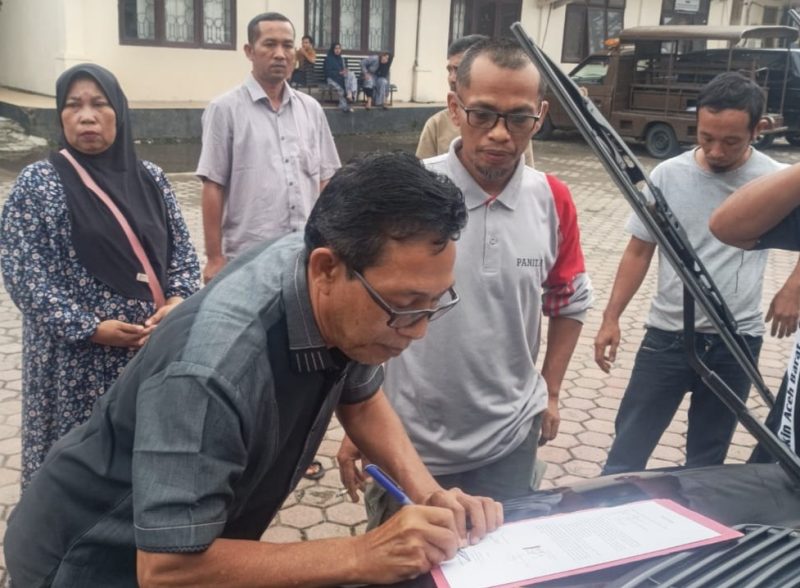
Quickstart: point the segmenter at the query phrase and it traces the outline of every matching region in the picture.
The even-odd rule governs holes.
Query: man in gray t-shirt
[[[765,323],[760,310],[766,255],[764,251],[747,252],[722,244],[707,230],[710,215],[733,191],[751,180],[780,169],[783,165],[751,148],[765,104],[761,89],[738,73],[721,74],[702,89],[698,99],[697,134],[699,146],[658,165],[650,176],[654,186],[658,187],[726,301],[753,356],[758,359]],[[684,348],[682,282],[660,251],[658,282],[646,325],[647,329],[615,422],[616,435],[604,469],[604,475],[644,469],[649,457],[675,413],[687,390],[692,392],[687,435],[686,466],[696,467],[723,463],[736,423],[735,416],[697,376],[686,359]],[[608,373],[620,341],[619,318],[645,277],[656,248],[656,241],[636,215],[626,225],[632,236],[623,256],[595,343],[595,361]],[[743,400],[749,395],[750,381],[699,308],[695,322],[695,344],[704,362]],[[790,279],[773,301],[766,320],[773,319],[773,334],[792,332],[797,324],[799,293]]]
[[[10,516],[4,540],[4,562],[16,587],[245,586],[327,586],[392,583],[422,574],[455,555],[468,536],[476,542],[502,522],[502,506],[489,499],[443,489],[427,471],[382,392],[382,364],[425,335],[430,322],[455,306],[459,299],[454,288],[455,241],[468,216],[461,193],[452,182],[423,168],[411,154],[382,154],[351,163],[335,175],[313,209],[304,232],[253,249],[228,266],[212,283],[168,315],[113,386],[99,399],[89,420],[58,440]],[[294,488],[322,440],[334,411],[344,429],[372,459],[403,485],[413,504],[380,530],[356,536],[276,544],[258,540]],[[374,185],[382,186],[380,202],[375,204]]]

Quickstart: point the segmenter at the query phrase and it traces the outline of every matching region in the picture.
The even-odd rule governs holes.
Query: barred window
[[[521,18],[522,0],[452,0],[450,12],[450,26],[449,43],[463,36],[473,34],[481,34],[491,37],[512,37],[510,26]]]
[[[306,21],[305,34],[311,35],[319,49],[327,50],[333,42],[338,42],[346,52],[359,53],[370,53],[384,50],[393,52],[395,12],[395,0],[306,0]]]
[[[225,49],[235,49],[236,0],[119,0],[120,43],[124,44]]]
[[[562,48],[562,63],[578,62],[589,55],[603,49],[605,40],[615,37],[623,30],[623,20],[625,5],[625,0],[587,0],[583,2],[577,2],[567,5]]]

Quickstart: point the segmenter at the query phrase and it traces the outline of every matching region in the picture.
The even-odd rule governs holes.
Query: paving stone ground
[[[561,397],[561,431],[556,439],[540,450],[540,457],[548,462],[543,488],[565,485],[598,476],[611,443],[615,413],[629,377],[655,281],[653,270],[621,320],[622,342],[618,359],[610,375],[605,374],[594,364],[592,343],[616,272],[618,262],[628,237],[622,228],[631,210],[590,150],[576,137],[564,137],[555,141],[537,143],[535,150],[537,168],[557,175],[570,185],[578,210],[587,265],[595,290],[595,309],[590,312],[564,382]],[[341,487],[334,458],[344,431],[334,420],[317,455],[327,471],[319,481],[302,480],[264,536],[265,540],[281,542],[353,535],[364,531],[365,518],[362,504],[352,504],[338,494]],[[5,522],[19,495],[20,445],[19,437],[21,380],[20,315],[4,290],[0,290],[0,540],[5,532]],[[686,401],[649,462],[648,467],[681,465],[684,458]],[[199,182],[189,175],[173,175],[172,180],[198,250],[202,250]],[[760,366],[768,385],[775,391],[786,363],[791,342],[766,336]],[[796,255],[772,251],[765,278],[764,310],[795,264]],[[739,427],[728,455],[728,462],[744,462],[754,444],[749,434]],[[789,163],[800,161],[800,151],[782,143],[768,153],[776,159]],[[12,176],[0,175],[0,204],[10,191]],[[762,419],[766,412],[762,403],[754,392],[749,403]],[[657,163],[635,150],[649,170]],[[0,552],[0,585],[4,584],[2,576],[4,560]]]

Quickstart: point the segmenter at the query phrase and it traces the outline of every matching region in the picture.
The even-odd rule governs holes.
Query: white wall
[[[82,61],[96,62],[108,68],[118,76],[130,100],[141,102],[174,101],[206,101],[240,84],[251,68],[241,49],[246,42],[246,25],[254,15],[268,10],[282,12],[294,22],[298,38],[304,33],[304,0],[237,0],[236,50],[164,48],[124,45],[119,44],[117,2],[113,0],[4,0],[0,15],[0,85],[53,96],[55,78],[67,68]],[[400,90],[395,97],[402,101],[443,102],[447,91],[445,66],[450,14],[450,0],[396,0],[395,57],[391,77]],[[521,20],[526,30],[555,62],[561,61],[566,3],[543,0],[523,0]],[[662,0],[626,0],[624,27],[658,24]],[[726,24],[729,17],[731,0],[711,0],[710,24]],[[762,11],[753,0],[750,10],[750,22],[760,22]],[[417,6],[422,8],[419,29],[419,49],[417,53]],[[782,0],[759,0],[769,4],[781,5]],[[561,64],[566,71],[575,64]]]
[[[523,0],[520,22],[528,35],[554,62],[559,63],[561,56],[561,33],[563,29],[563,9],[555,8],[553,3],[541,4],[534,0]]]
[[[242,49],[247,40],[246,28],[249,21],[256,14],[270,10],[283,13],[294,22],[298,36],[302,35],[304,3],[297,0],[237,0],[236,50],[188,49],[119,45],[118,2],[111,0],[5,0],[0,11],[0,84],[43,94],[54,95],[54,83],[58,75],[70,66],[83,62],[97,63],[116,73],[130,101],[206,101],[241,83],[251,68]]]
[[[624,27],[627,28],[637,26],[652,26],[659,25],[661,13],[662,4],[661,0],[626,0],[626,6],[624,14]]]
[[[64,0],[4,0],[0,13],[0,85],[23,90],[54,95],[54,81],[64,68],[59,58],[63,51],[65,29],[63,12]]]
[[[564,71],[570,71],[576,64],[561,62],[567,4],[555,1],[547,2],[540,2],[536,0],[523,0],[522,16],[521,21],[526,31],[551,59],[560,65]],[[658,24],[661,8],[661,0],[627,0],[624,16],[624,27],[630,27],[642,25],[654,25]]]
[[[398,85],[399,91],[397,95],[400,100],[412,100],[416,102],[444,102],[448,91],[446,65],[449,30],[450,2],[446,0],[397,0],[397,13],[395,35],[395,58],[392,69],[392,81]],[[421,9],[419,23],[419,47],[417,51],[417,23],[418,5]]]
[[[247,41],[246,27],[250,19],[258,13],[270,10],[282,12],[293,21],[298,30],[303,28],[302,10],[298,12],[297,3],[289,1],[239,0],[237,4],[236,25],[236,50],[166,48],[119,45],[117,2],[106,0],[68,0],[71,5],[83,3],[85,22],[92,25],[67,29],[77,31],[70,37],[72,44],[67,47],[67,65],[83,61],[95,61],[117,74],[130,101],[183,101],[187,100],[206,101],[241,83],[250,69],[250,65],[241,49]]]

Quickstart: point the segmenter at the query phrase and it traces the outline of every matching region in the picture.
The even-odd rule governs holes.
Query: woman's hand
[[[145,321],[144,325],[133,324],[113,319],[100,322],[95,332],[90,338],[93,343],[117,347],[124,347],[137,349],[143,346],[156,326],[182,301],[182,297],[176,296],[167,300],[164,305]]]
[[[183,299],[182,297],[176,296],[166,300],[165,304],[144,322],[145,327],[153,328],[161,322]]]
[[[138,349],[144,344],[154,327],[146,327],[142,325],[132,324],[113,319],[100,322],[94,334],[89,338],[95,344]]]

